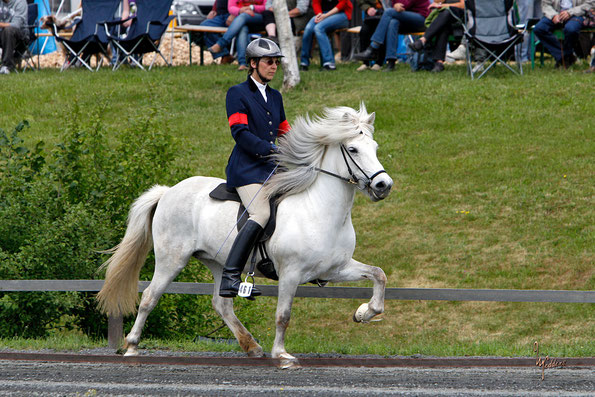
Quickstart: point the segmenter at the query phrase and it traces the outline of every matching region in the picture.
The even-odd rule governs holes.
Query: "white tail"
[[[155,185],[139,197],[132,205],[128,218],[128,225],[124,238],[117,246],[105,252],[113,255],[99,267],[99,271],[107,267],[104,285],[97,295],[99,309],[106,314],[113,316],[135,313],[138,300],[138,282],[140,270],[144,264],[148,253],[152,246],[152,235],[151,227],[154,210],[162,196],[170,188],[166,186]]]

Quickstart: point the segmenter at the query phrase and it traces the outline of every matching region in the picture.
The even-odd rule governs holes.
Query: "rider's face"
[[[272,58],[270,57],[264,57],[259,59],[256,67],[260,75],[269,81],[273,79],[276,72],[280,63],[280,59],[277,57]],[[255,76],[259,81],[260,79],[256,76]],[[256,72],[255,75],[258,75]],[[252,61],[255,62],[257,61]]]

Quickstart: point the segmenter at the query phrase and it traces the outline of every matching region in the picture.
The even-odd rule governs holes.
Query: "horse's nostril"
[[[376,189],[379,190],[384,190],[386,188],[386,184],[384,182],[380,182],[376,184]]]

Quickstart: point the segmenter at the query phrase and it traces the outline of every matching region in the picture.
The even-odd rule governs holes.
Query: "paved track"
[[[72,362],[55,362],[23,360],[0,360],[0,396],[230,396],[271,396],[275,395],[308,396],[380,396],[384,395],[435,396],[447,395],[468,396],[595,396],[595,369],[592,364],[545,369],[545,379],[541,381],[541,369],[533,366],[495,367],[486,366],[465,368],[455,367],[430,368],[418,367],[365,367],[305,366],[300,369],[282,370],[268,365],[260,366],[234,365],[234,361],[242,360],[238,357],[222,357],[214,354],[212,359],[220,365],[209,365],[205,363],[190,365],[139,364]],[[221,364],[223,358],[232,364],[227,366]],[[306,356],[301,361],[308,361]]]

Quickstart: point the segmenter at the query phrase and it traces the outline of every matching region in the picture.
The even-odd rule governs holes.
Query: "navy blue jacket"
[[[286,133],[290,128],[285,116],[282,98],[281,94],[267,85],[266,91],[267,97],[267,103],[252,80],[249,76],[247,81],[232,87],[227,91],[226,104],[227,115],[232,135],[236,143],[230,156],[226,167],[227,183],[229,187],[237,187],[257,183],[263,183],[275,167],[269,157],[273,150],[277,136]]]

